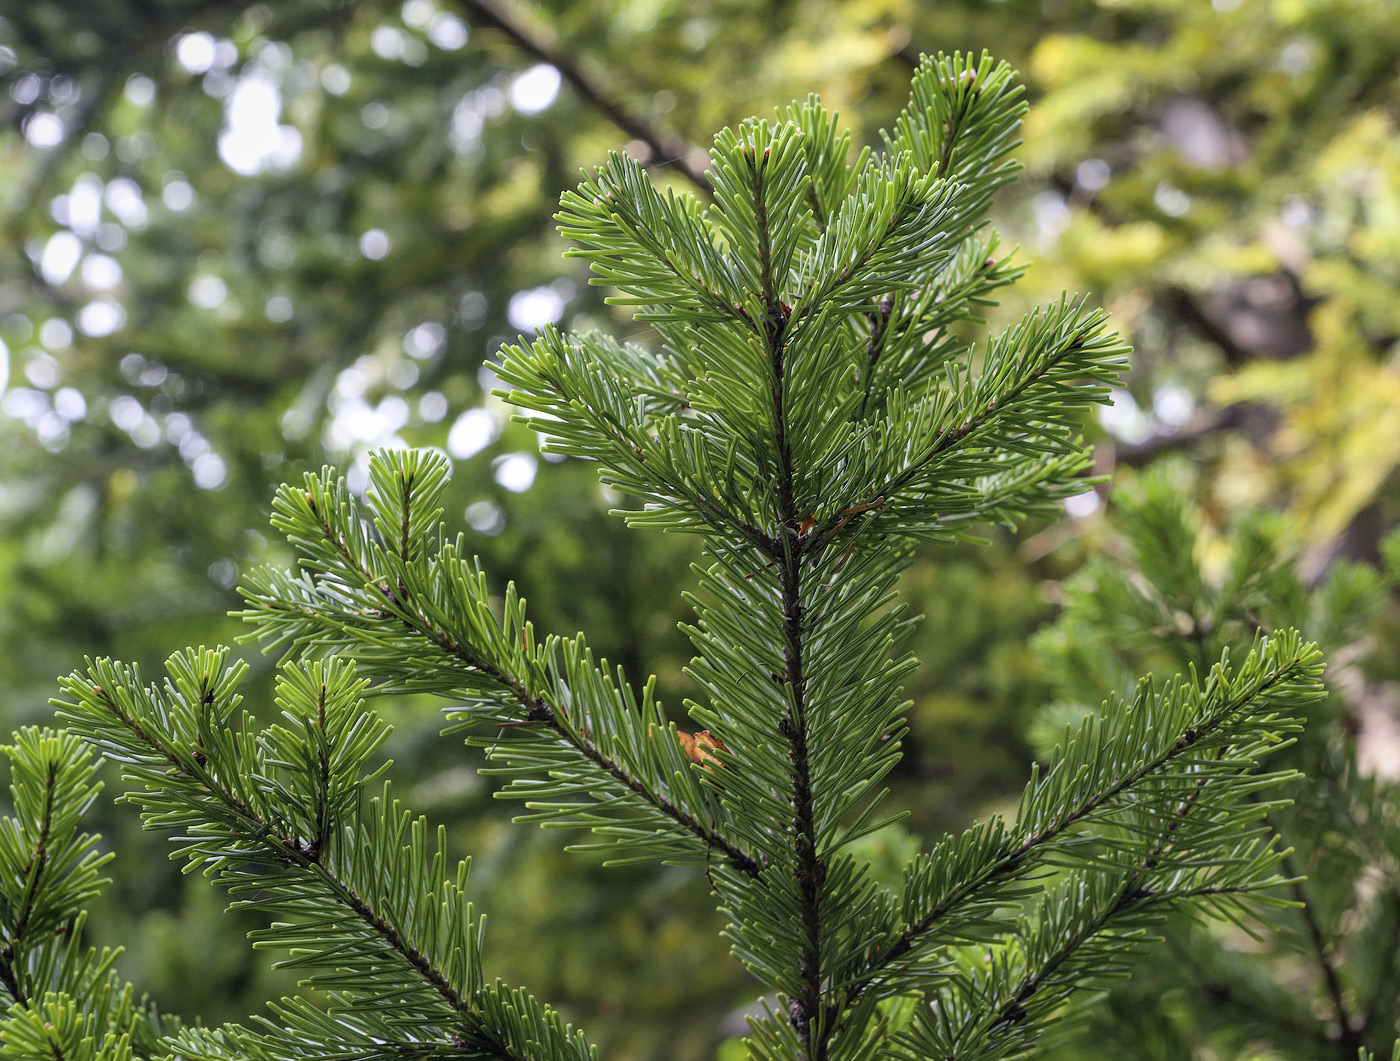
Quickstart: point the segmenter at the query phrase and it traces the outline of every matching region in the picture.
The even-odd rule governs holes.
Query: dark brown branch
[[[1184,324],[1199,337],[1214,345],[1220,352],[1224,361],[1231,367],[1238,367],[1255,359],[1255,355],[1238,344],[1228,331],[1211,317],[1206,311],[1195,292],[1178,284],[1164,288],[1162,295],[1167,304]]]
[[[778,461],[779,531],[783,541],[776,547],[783,620],[783,681],[789,693],[789,705],[779,726],[787,742],[792,791],[795,874],[801,901],[801,992],[789,1005],[789,1015],[805,1061],[823,1061],[830,1027],[817,1024],[822,1010],[822,982],[820,896],[826,868],[818,854],[808,735],[804,641],[805,625],[801,592],[802,550],[796,536],[798,517],[794,499],[790,441],[786,434],[784,371],[784,318],[770,314],[770,349],[774,377],[773,393]]]
[[[675,169],[708,195],[714,190],[705,172],[689,161],[698,148],[678,136],[661,130],[630,109],[610,92],[584,73],[580,67],[556,42],[547,40],[542,32],[530,32],[494,0],[459,0],[475,23],[497,29],[508,37],[524,51],[553,66],[586,102],[599,111],[629,136],[647,145],[655,164]]]
[[[1310,901],[1302,879],[1304,875],[1299,873],[1290,855],[1285,854],[1281,862],[1282,869],[1288,876],[1296,878],[1290,886],[1295,899],[1301,904],[1300,913],[1317,967],[1322,977],[1339,1031],[1338,1048],[1340,1057],[1347,1059],[1356,1057],[1362,1045],[1361,1035],[1347,1005],[1337,969],[1328,951],[1328,945],[1314,906]]]
[[[1154,435],[1140,443],[1130,443],[1119,440],[1112,444],[1113,463],[1139,467],[1144,466],[1163,453],[1188,448],[1209,437],[1242,425],[1242,407],[1237,405],[1220,410],[1205,410],[1177,431]]]
[[[902,46],[892,53],[891,58],[903,64],[911,70],[917,70],[921,61],[921,52],[910,42],[906,41]]]

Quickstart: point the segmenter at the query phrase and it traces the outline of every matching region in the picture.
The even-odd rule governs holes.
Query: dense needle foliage
[[[924,61],[884,150],[856,157],[816,99],[718,135],[711,157],[712,205],[656,188],[638,164],[616,155],[562,200],[561,227],[605,283],[656,332],[654,347],[552,331],[504,351],[496,370],[512,402],[553,451],[596,461],[606,484],[641,500],[630,522],[699,536],[689,731],[678,726],[644,683],[593,657],[583,638],[536,633],[513,586],[500,595],[441,516],[449,462],[435,451],[380,451],[362,497],[330,470],[279,490],[273,520],[297,552],[300,568],[249,575],[244,615],[267,648],[289,650],[276,695],[282,721],[264,726],[239,705],[244,668],[224,650],[191,649],[170,657],[166,682],[150,684],[130,665],[102,660],[62,681],[61,735],[26,732],[12,750],[16,814],[0,836],[4,1056],[264,1058],[492,1057],[517,1061],[592,1057],[587,1040],[524,990],[495,982],[481,962],[481,922],[467,902],[468,866],[447,866],[444,837],[397,803],[376,756],[387,730],[365,697],[404,690],[444,697],[449,716],[541,824],[587,828],[614,859],[689,863],[708,876],[734,956],[752,973],[763,1001],[745,1042],[753,1058],[1016,1058],[1039,1050],[1073,1001],[1093,996],[1177,910],[1251,923],[1259,908],[1286,904],[1284,855],[1267,821],[1291,772],[1260,765],[1322,697],[1320,654],[1293,630],[1275,629],[1167,680],[1145,680],[1066,730],[1009,817],[986,820],[914,857],[893,890],[852,853],[852,842],[883,827],[881,781],[898,760],[910,658],[899,646],[911,620],[896,605],[895,584],[916,543],[974,540],[979,523],[1017,524],[1084,488],[1078,421],[1122,370],[1125,351],[1096,308],[1065,298],[974,344],[979,307],[1018,275],[983,224],[991,195],[1015,173],[1009,157],[1024,108],[1007,67],[956,56]],[[81,910],[100,884],[101,859],[78,822],[93,797],[91,750],[119,763],[147,822],[242,906],[271,915],[256,941],[305,974],[306,996],[284,1000],[251,1027],[179,1028],[151,1013],[80,938]]]

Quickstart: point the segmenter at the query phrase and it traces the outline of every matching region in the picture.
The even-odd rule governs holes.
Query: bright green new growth
[[[463,538],[449,538],[438,508],[449,466],[436,452],[377,453],[363,500],[329,472],[278,491],[274,520],[300,554],[300,572],[262,570],[248,579],[246,616],[267,648],[291,650],[277,695],[284,722],[261,730],[239,707],[240,665],[203,648],[172,656],[164,685],[146,685],[133,668],[103,660],[63,682],[62,722],[122,767],[150,827],[169,831],[189,862],[275,922],[256,940],[302,970],[322,1001],[284,1000],[256,1028],[188,1029],[132,1049],[200,1058],[484,1057],[536,1061],[594,1056],[585,1040],[527,994],[492,982],[481,967],[479,922],[465,901],[466,865],[450,871],[423,822],[368,788],[385,726],[362,700],[370,692],[429,691],[450,700],[449,714],[541,824],[588,828],[617,860],[664,860],[706,867],[734,950],[770,1002],[746,1041],[756,1059],[1026,1057],[1076,993],[1097,989],[1176,907],[1241,920],[1278,899],[1280,853],[1262,820],[1281,774],[1258,768],[1321,693],[1318,653],[1290,631],[1257,640],[1247,653],[1107,705],[1069,734],[1026,790],[1014,819],[984,822],[915,859],[896,894],[848,851],[850,841],[881,827],[881,781],[900,755],[907,620],[895,602],[896,579],[916,542],[968,539],[980,523],[1015,524],[1081,490],[1085,461],[1075,425],[1122,368],[1125,349],[1084,302],[1058,301],[978,347],[964,338],[993,293],[1017,276],[983,228],[991,194],[1009,180],[1022,103],[1007,67],[956,57],[925,61],[883,154],[856,159],[815,100],[718,135],[712,158],[713,205],[657,190],[637,165],[618,155],[563,198],[560,223],[604,282],[657,330],[656,349],[555,332],[504,352],[497,373],[550,450],[598,462],[604,481],[644,501],[631,522],[701,535],[691,672],[704,697],[686,710],[719,743],[693,759],[651,689],[595,660],[581,637],[537,636],[513,587],[495,601]],[[45,1026],[33,1014],[92,1006],[73,957],[44,983],[54,994],[14,993],[4,1038]],[[3,921],[11,970],[52,942],[37,941],[8,873]],[[140,1009],[127,1001],[105,1013],[80,1056],[119,1057]],[[79,870],[37,878],[43,909],[74,913],[97,884]],[[32,866],[33,798],[4,837],[5,865]],[[68,736],[55,776],[86,776],[86,754]]]

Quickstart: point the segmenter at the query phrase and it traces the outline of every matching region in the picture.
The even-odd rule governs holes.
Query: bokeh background
[[[632,153],[662,182],[689,193],[717,129],[817,91],[864,146],[896,118],[921,51],[986,49],[1020,69],[1032,107],[1019,154],[1026,173],[995,205],[996,225],[1030,270],[993,322],[1070,289],[1104,303],[1137,351],[1112,405],[1085,426],[1106,482],[1069,501],[1064,518],[972,547],[923,552],[904,586],[923,622],[912,646],[924,665],[909,687],[911,734],[890,802],[911,816],[868,844],[889,879],[922,842],[1003,805],[1028,775],[1035,720],[1062,692],[1033,635],[1059,615],[1067,582],[1093,554],[1115,555],[1114,493],[1162,462],[1196,508],[1205,571],[1247,513],[1276,511],[1289,527],[1279,544],[1309,586],[1347,560],[1374,562],[1400,511],[1400,5],[1389,0],[489,0],[0,0],[0,722],[44,721],[57,676],[94,654],[136,659],[150,671],[177,646],[235,640],[240,572],[289,557],[265,524],[273,486],[329,462],[363,485],[366,452],[383,445],[441,446],[456,462],[450,509],[500,586],[515,579],[544,631],[586,631],[596,649],[635,674],[652,672],[676,712],[688,691],[683,600],[694,543],[626,530],[587,465],[548,461],[493,394],[492,353],[549,322],[647,340],[647,330],[609,306],[552,227],[557,195],[612,149]],[[391,749],[406,804],[449,824],[455,849],[472,855],[491,971],[527,986],[584,1024],[609,1059],[732,1057],[754,990],[718,940],[703,875],[677,868],[612,869],[562,848],[572,838],[512,824],[470,750],[438,736],[438,705],[406,698],[382,704],[397,726]],[[1145,1029],[1130,995],[1102,1008],[1096,1033],[1063,1046],[1065,1058],[1113,1057],[1356,1057],[1348,1019],[1394,1038],[1394,1010],[1366,1001],[1397,977],[1393,956],[1347,974],[1360,899],[1391,911],[1367,932],[1400,932],[1399,848],[1379,844],[1340,874],[1337,897],[1291,951],[1240,941],[1248,969],[1280,987],[1260,1005],[1295,1009],[1278,1034],[1225,1035],[1231,984],[1187,977],[1151,999],[1161,1019]],[[209,1021],[244,1018],[293,982],[254,953],[205,881],[184,879],[121,806],[102,805],[96,825],[119,853],[115,884],[92,919],[95,941],[127,945],[122,971],[172,1012]],[[1327,745],[1348,778],[1371,786],[1345,819],[1394,817],[1388,778],[1400,771],[1395,609],[1383,606],[1355,634]],[[252,656],[264,691],[276,661]]]

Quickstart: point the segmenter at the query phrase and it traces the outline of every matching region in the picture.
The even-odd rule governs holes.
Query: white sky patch
[[[55,412],[69,422],[76,422],[82,420],[86,416],[87,404],[81,392],[71,387],[64,387],[57,391],[54,396],[53,403]]]
[[[1044,247],[1052,244],[1070,223],[1071,213],[1063,197],[1056,192],[1047,190],[1037,193],[1032,200],[1032,208],[1037,226],[1039,243]]]
[[[479,533],[489,536],[497,535],[504,529],[506,522],[503,512],[490,501],[480,500],[468,505],[464,514],[469,525]]]
[[[210,452],[202,455],[195,459],[191,465],[191,469],[195,483],[198,487],[208,490],[217,489],[227,481],[227,471],[225,463],[217,454]]]
[[[89,237],[95,234],[101,222],[103,186],[102,180],[92,173],[83,173],[76,179],[72,189],[66,197],[66,220],[61,221],[81,237]]]
[[[120,251],[126,244],[127,238],[125,230],[118,224],[114,222],[104,222],[98,226],[94,235],[94,241],[100,249],[110,252]]]
[[[50,351],[59,352],[68,349],[72,342],[73,332],[67,321],[60,318],[51,318],[43,323],[39,328],[38,333],[41,344]]]
[[[27,72],[13,82],[9,90],[12,99],[23,106],[27,106],[35,102],[42,91],[43,85],[38,77]]]
[[[495,417],[485,409],[477,408],[465,412],[454,422],[447,439],[447,450],[452,457],[461,460],[469,459],[486,447],[499,436],[500,426]]]
[[[206,73],[215,65],[216,55],[216,45],[215,38],[207,32],[199,31],[185,34],[179,38],[175,50],[177,61],[188,72],[196,75]]]
[[[454,109],[449,136],[450,142],[455,150],[461,153],[467,152],[479,142],[484,125],[484,119],[481,111],[476,104],[475,95],[469,92],[459,102]]]
[[[58,116],[49,112],[40,112],[35,114],[25,123],[24,132],[26,137],[33,146],[41,148],[53,148],[62,142],[65,134],[64,124]]]
[[[234,171],[247,177],[269,170],[285,170],[291,168],[301,156],[302,136],[295,128],[279,123],[282,100],[278,87],[267,73],[260,69],[254,69],[240,76],[225,106],[226,129],[220,134],[218,145],[220,157]]]
[[[59,231],[49,238],[40,257],[39,264],[40,272],[47,284],[54,286],[62,285],[72,273],[82,255],[82,243],[71,231]]]
[[[1111,176],[1111,169],[1103,159],[1091,158],[1080,163],[1076,170],[1076,182],[1087,191],[1096,192],[1107,186]]]
[[[82,261],[81,274],[84,283],[90,288],[97,291],[106,291],[117,287],[122,281],[123,271],[119,263],[109,256],[102,254],[91,254]]]
[[[176,178],[166,182],[162,192],[162,201],[167,208],[175,212],[182,212],[192,207],[195,197],[194,190],[190,183],[184,179]]]
[[[371,36],[371,48],[380,57],[387,60],[401,59],[404,55],[406,34],[401,30],[391,26],[381,25],[374,29]]]
[[[469,29],[466,23],[455,15],[448,13],[439,13],[433,17],[428,27],[428,39],[437,47],[446,51],[456,51],[465,46],[469,37]]]
[[[276,323],[284,323],[290,320],[294,314],[294,308],[290,299],[284,295],[279,294],[268,297],[263,310],[269,321]]]
[[[558,292],[547,286],[518,292],[510,298],[507,314],[512,326],[522,331],[537,332],[547,324],[557,323],[561,319],[564,309],[564,300]]]
[[[465,93],[454,108],[449,136],[449,140],[454,150],[461,154],[470,154],[478,148],[481,134],[487,120],[499,116],[506,108],[506,95],[495,83],[488,83],[475,90]]]
[[[183,441],[195,433],[192,421],[185,413],[169,413],[164,419],[164,429],[167,440],[178,446]]]
[[[390,385],[399,390],[408,390],[416,384],[421,374],[418,365],[411,361],[400,359],[391,364],[386,371],[386,378]]]
[[[1096,491],[1090,490],[1083,493],[1070,496],[1064,499],[1063,504],[1067,514],[1072,517],[1081,519],[1090,516],[1100,508],[1100,500]]]
[[[156,93],[155,82],[149,78],[139,74],[129,76],[124,88],[124,94],[128,101],[141,108],[147,107],[154,101]]]
[[[322,87],[330,94],[336,96],[344,95],[352,86],[352,77],[346,69],[338,64],[330,64],[321,71],[320,80]]]
[[[392,241],[384,230],[375,228],[369,230],[362,234],[359,240],[359,248],[362,255],[371,260],[381,260],[386,257],[392,248]]]
[[[1136,444],[1146,441],[1154,433],[1150,420],[1139,407],[1135,399],[1126,389],[1116,387],[1111,389],[1111,404],[1098,407],[1098,416],[1101,424],[1108,432],[1125,443]]]
[[[546,110],[555,100],[561,85],[561,75],[555,67],[545,62],[531,67],[516,77],[509,88],[508,97],[511,106],[518,112],[525,115],[534,115]]]
[[[98,338],[108,336],[119,330],[126,323],[126,314],[124,308],[118,303],[109,299],[99,299],[88,303],[82,307],[77,316],[78,329],[88,336]]]
[[[48,390],[56,386],[60,378],[58,361],[44,352],[34,352],[29,358],[25,365],[24,374],[31,385],[37,388]]]
[[[129,228],[138,228],[146,223],[148,212],[139,185],[129,178],[121,177],[113,180],[106,185],[104,195],[105,204],[117,218]]]
[[[10,370],[9,349],[3,339],[0,339],[0,392],[4,392],[8,382]]]
[[[424,29],[430,24],[435,13],[435,6],[432,0],[406,0],[401,9],[401,17],[405,24],[417,29]]]
[[[138,400],[130,395],[119,395],[111,401],[108,407],[108,414],[112,423],[120,429],[129,432],[137,426],[146,414]]]
[[[209,310],[218,308],[226,300],[228,292],[227,286],[221,278],[210,275],[195,277],[188,288],[188,300],[198,308]]]
[[[1190,421],[1195,411],[1195,403],[1188,391],[1173,382],[1157,387],[1153,394],[1153,415],[1158,422],[1169,430],[1177,430]]]
[[[439,322],[427,321],[416,326],[407,333],[403,341],[403,350],[416,360],[430,358],[440,350],[446,339],[446,330]]]
[[[50,411],[40,416],[34,426],[37,437],[42,445],[51,452],[57,452],[63,449],[69,438],[68,422],[56,413]]]
[[[386,103],[379,100],[368,102],[361,110],[361,119],[367,128],[374,130],[382,130],[388,125],[391,114],[390,109]]]
[[[32,424],[40,416],[50,408],[48,396],[38,391],[23,387],[9,388],[0,399],[0,411],[13,418]]]
[[[444,419],[449,409],[448,399],[439,391],[429,391],[420,398],[418,412],[421,419],[427,423],[437,423]],[[4,383],[0,383],[1,388]]]
[[[1173,217],[1181,217],[1189,211],[1191,204],[1190,198],[1185,192],[1165,181],[1161,181],[1156,187],[1153,197],[1155,205],[1164,213]]]
[[[496,464],[495,479],[498,484],[509,491],[519,493],[528,490],[533,483],[538,469],[538,462],[533,455],[525,453],[512,453],[499,458]]]

